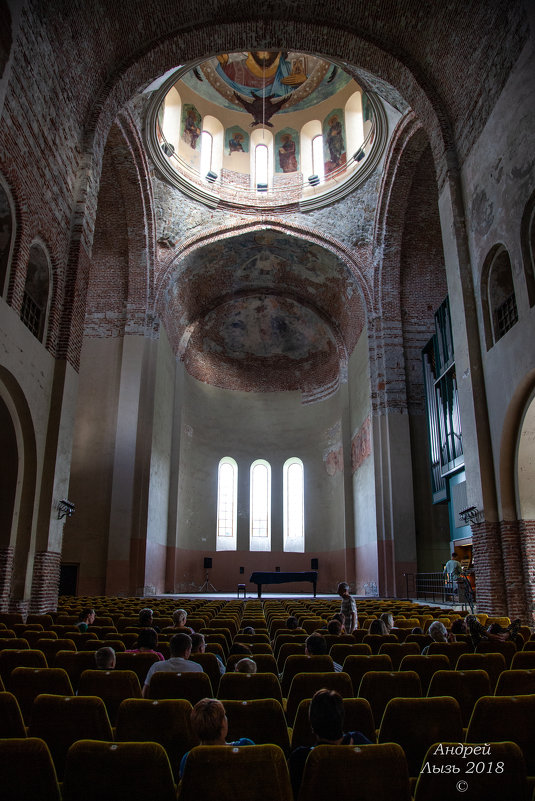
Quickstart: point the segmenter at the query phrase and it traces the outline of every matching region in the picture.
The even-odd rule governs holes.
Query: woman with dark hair
[[[155,653],[160,661],[164,661],[165,658],[162,653],[156,650],[158,642],[158,635],[156,631],[150,627],[139,632],[135,649],[128,650],[126,653]]]
[[[76,628],[82,633],[87,632],[89,625],[93,625],[96,615],[95,610],[90,608],[86,608],[81,611],[78,618],[78,622],[76,624]]]

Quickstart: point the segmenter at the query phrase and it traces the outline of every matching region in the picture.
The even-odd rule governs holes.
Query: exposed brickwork
[[[55,552],[43,551],[36,554],[34,560],[32,588],[29,610],[32,613],[38,614],[57,609],[60,573],[61,554]]]
[[[519,521],[502,521],[500,526],[501,532],[501,542],[503,558],[503,573],[504,571],[508,614],[511,619],[520,618],[523,623],[527,623],[530,617],[524,583],[524,561],[521,542],[521,533]]]
[[[500,524],[485,521],[472,525],[473,551],[473,557],[476,574],[477,598],[477,608],[479,612],[485,612],[492,615],[507,615],[507,599],[505,587],[504,564],[501,543]]]
[[[10,547],[6,548],[0,549],[0,611],[5,612],[9,611],[9,601],[13,568],[14,558],[14,549]]]
[[[518,522],[520,543],[521,563],[523,570],[523,589],[525,597],[528,616],[528,622],[531,626],[535,625],[535,520],[522,520]]]

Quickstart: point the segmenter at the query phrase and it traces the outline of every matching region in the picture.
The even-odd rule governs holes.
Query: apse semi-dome
[[[154,93],[147,120],[147,138],[154,161],[167,180],[191,196],[211,206],[279,208],[284,207],[311,209],[327,204],[351,191],[369,175],[379,159],[385,144],[386,126],[384,110],[375,95],[365,92],[341,65],[317,56],[298,52],[255,51],[220,54],[202,62],[178,67]]]

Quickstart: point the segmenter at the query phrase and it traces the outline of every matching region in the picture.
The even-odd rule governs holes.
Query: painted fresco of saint
[[[242,143],[244,138],[243,134],[239,132],[235,132],[229,140],[229,155],[235,152],[245,152],[244,148]]]
[[[279,162],[282,172],[285,173],[296,172],[298,168],[296,156],[296,145],[291,134],[287,133],[282,135],[282,143],[278,150]]]
[[[287,95],[304,82],[307,78],[306,73],[293,70],[285,52],[254,51],[235,60],[231,60],[228,53],[216,56],[219,62],[215,71],[237,92],[250,98],[254,98],[254,94],[268,97],[279,97]]]
[[[196,149],[198,139],[201,133],[201,117],[198,111],[193,106],[185,107],[186,116],[184,124],[184,130],[182,136],[183,140],[190,145],[192,149]]]

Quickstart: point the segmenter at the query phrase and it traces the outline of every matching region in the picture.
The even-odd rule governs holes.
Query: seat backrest
[[[54,667],[63,668],[69,676],[73,688],[76,693],[81,675],[84,670],[96,669],[95,655],[94,651],[85,651],[61,651],[57,652],[54,658]]]
[[[290,746],[288,728],[286,724],[286,720],[281,703],[273,698],[241,700],[225,700],[224,704],[229,726],[227,740],[231,742],[245,736],[252,740],[255,744],[259,745],[272,743],[280,747],[287,756]]]
[[[401,662],[404,657],[408,655],[417,655],[421,653],[417,643],[390,643],[383,643],[379,649],[379,654],[385,654],[389,655],[392,661],[393,670],[398,670]]]
[[[156,653],[147,652],[131,653],[120,652],[116,654],[116,668],[122,670],[131,670],[137,674],[141,687],[152,664],[160,660]]]
[[[160,700],[140,699],[125,699],[119,706],[115,739],[119,742],[137,742],[152,741],[160,743],[165,749],[169,758],[176,782],[178,779],[178,770],[183,754],[200,743],[191,728],[190,719],[192,707],[189,701],[182,699],[164,699]]]
[[[351,644],[347,643],[337,643],[331,646],[329,653],[334,662],[342,665],[346,657],[350,655],[371,655],[372,653],[370,646],[364,643],[355,643]]]
[[[429,698],[393,698],[387,704],[382,718],[378,736],[378,743],[396,742],[404,749],[410,776],[418,776],[423,758],[431,744],[443,740],[456,740],[461,743],[463,736],[463,727],[460,706],[454,697],[445,696]]]
[[[527,650],[522,650],[515,653],[512,659],[511,664],[511,669],[535,669],[535,651]]]
[[[376,727],[380,726],[383,713],[388,702],[394,697],[416,698],[422,695],[421,684],[418,674],[413,671],[370,671],[363,676],[357,696],[367,698],[370,703]]]
[[[330,672],[334,670],[334,664],[332,658],[328,655],[320,655],[308,656],[303,654],[289,655],[285,662],[281,680],[281,685],[282,693],[285,698],[288,695],[292,680],[297,673],[306,672]]]
[[[24,638],[12,636],[5,636],[0,638],[0,652],[6,650],[21,650],[30,648],[28,640]]]
[[[478,644],[474,652],[483,654],[490,653],[500,653],[504,655],[507,670],[510,667],[512,659],[517,651],[516,643],[510,640],[502,642],[497,641],[481,640]]]
[[[425,647],[430,644],[431,644],[432,640],[429,635],[423,634],[408,634],[404,641],[405,642],[415,642],[420,646],[420,651]]]
[[[26,731],[18,702],[15,696],[9,692],[0,692],[0,738],[21,737],[26,737]]]
[[[242,798],[248,801],[265,801],[271,799],[278,801],[292,801],[292,794],[287,765],[283,751],[274,744],[237,747],[233,746],[199,746],[189,753],[185,766],[180,792],[180,801],[197,801],[201,798],[205,801],[235,801]]]
[[[207,697],[213,697],[213,691],[209,677],[204,672],[170,672],[155,672],[151,678],[149,690],[149,697],[152,699],[187,699],[193,706],[201,699]]]
[[[7,690],[10,690],[10,679],[12,671],[17,667],[47,667],[47,663],[44,655],[40,650],[26,649],[20,650],[16,649],[0,651],[0,675]]]
[[[51,753],[59,780],[63,779],[66,756],[69,748],[75,741],[86,738],[108,741],[113,739],[113,734],[106,708],[102,699],[95,696],[66,696],[46,694],[41,694],[34,700],[28,736],[41,737],[47,744]]]
[[[535,669],[513,669],[504,671],[499,675],[494,694],[497,696],[508,695],[516,695],[535,694]]]
[[[372,650],[372,654],[378,654],[381,646],[386,643],[390,643],[394,644],[398,643],[397,637],[392,634],[383,635],[375,634],[368,634],[363,638],[363,642],[369,645]]]
[[[117,801],[124,798],[130,801],[146,801],[149,797],[161,801],[176,801],[176,794],[173,776],[167,754],[163,746],[156,742],[105,742],[84,739],[74,743],[69,749],[66,761],[62,796],[64,801],[94,801],[96,797],[101,801]]]
[[[438,670],[432,677],[427,693],[427,697],[446,696],[453,696],[458,702],[461,710],[463,726],[467,727],[475,703],[480,697],[491,694],[489,675],[483,670]],[[450,739],[445,737],[442,739]]]
[[[324,688],[337,691],[344,698],[353,697],[353,689],[351,680],[348,674],[341,672],[324,672],[320,673],[299,673],[293,678],[287,700],[286,713],[286,719],[291,727],[293,724],[299,703],[306,698],[312,698],[316,691]]]
[[[409,655],[402,658],[399,670],[413,670],[419,674],[422,687],[422,694],[426,696],[430,681],[434,673],[438,670],[450,670],[450,663],[448,657],[442,654],[426,655]]]
[[[520,748],[514,742],[494,742],[490,744],[488,752],[485,756],[471,758],[459,753],[459,743],[451,741],[432,744],[422,762],[422,767],[415,788],[414,801],[435,801],[452,798],[452,787],[459,787],[458,796],[462,798],[463,793],[469,790],[468,797],[476,801],[504,801],[504,799],[527,799],[526,784],[526,768]],[[466,741],[466,748],[475,748],[482,744]],[[475,769],[478,764],[488,769],[476,774]],[[501,770],[494,770],[495,765],[501,765]]]
[[[114,725],[120,703],[126,698],[141,698],[141,687],[136,673],[128,670],[98,670],[85,670],[80,677],[78,695],[94,695],[100,697],[104,702],[112,725]]]
[[[458,659],[462,654],[471,652],[470,646],[465,642],[448,642],[444,643],[440,642],[432,642],[429,646],[428,652],[430,655],[435,654],[445,654],[449,660],[451,669],[454,669]]]
[[[361,680],[365,673],[375,670],[392,671],[392,662],[389,655],[350,655],[343,661],[343,669],[351,678],[355,697],[357,696]]]
[[[456,670],[485,670],[489,676],[491,687],[491,692],[493,692],[500,673],[506,669],[505,658],[503,654],[495,653],[467,653],[460,656],[456,664]]]
[[[61,801],[60,790],[52,759],[48,747],[42,739],[30,737],[19,738],[0,739],[1,786],[0,791],[1,797],[7,801],[28,801],[28,799],[39,799],[39,801]]]
[[[271,698],[277,700],[282,704],[282,695],[278,677],[272,673],[265,673],[247,674],[246,673],[225,673],[220,680],[218,695],[219,699],[238,700],[248,700],[264,698]]]
[[[368,701],[362,698],[344,698],[344,731],[359,731],[367,737],[372,743],[376,741],[376,733],[371,708]],[[299,703],[293,724],[291,740],[291,751],[300,746],[310,747],[315,744],[315,736],[310,725],[308,714],[311,698],[305,698]]]
[[[411,797],[408,771],[404,753],[400,746],[394,743],[379,745],[319,745],[310,752],[305,767],[297,801],[324,801],[329,798],[349,798],[353,801],[409,801]]]
[[[203,672],[207,674],[210,680],[214,695],[217,694],[221,674],[220,663],[215,654],[209,652],[205,653],[196,653],[191,655],[192,660],[201,665]]]
[[[296,641],[292,642],[285,642],[280,645],[280,648],[276,649],[275,657],[277,661],[279,672],[283,672],[286,660],[291,655],[304,655],[305,644],[304,640],[301,642]]]
[[[61,668],[49,668],[17,667],[12,671],[10,684],[13,693],[17,698],[25,723],[28,724],[31,714],[34,700],[40,693],[49,693],[57,695],[73,695],[73,689],[67,673]]]
[[[535,775],[535,750],[533,746],[535,739],[535,695],[484,696],[476,702],[468,727],[466,738],[466,742],[486,742],[509,741],[516,742],[522,750],[526,763],[527,775]]]

